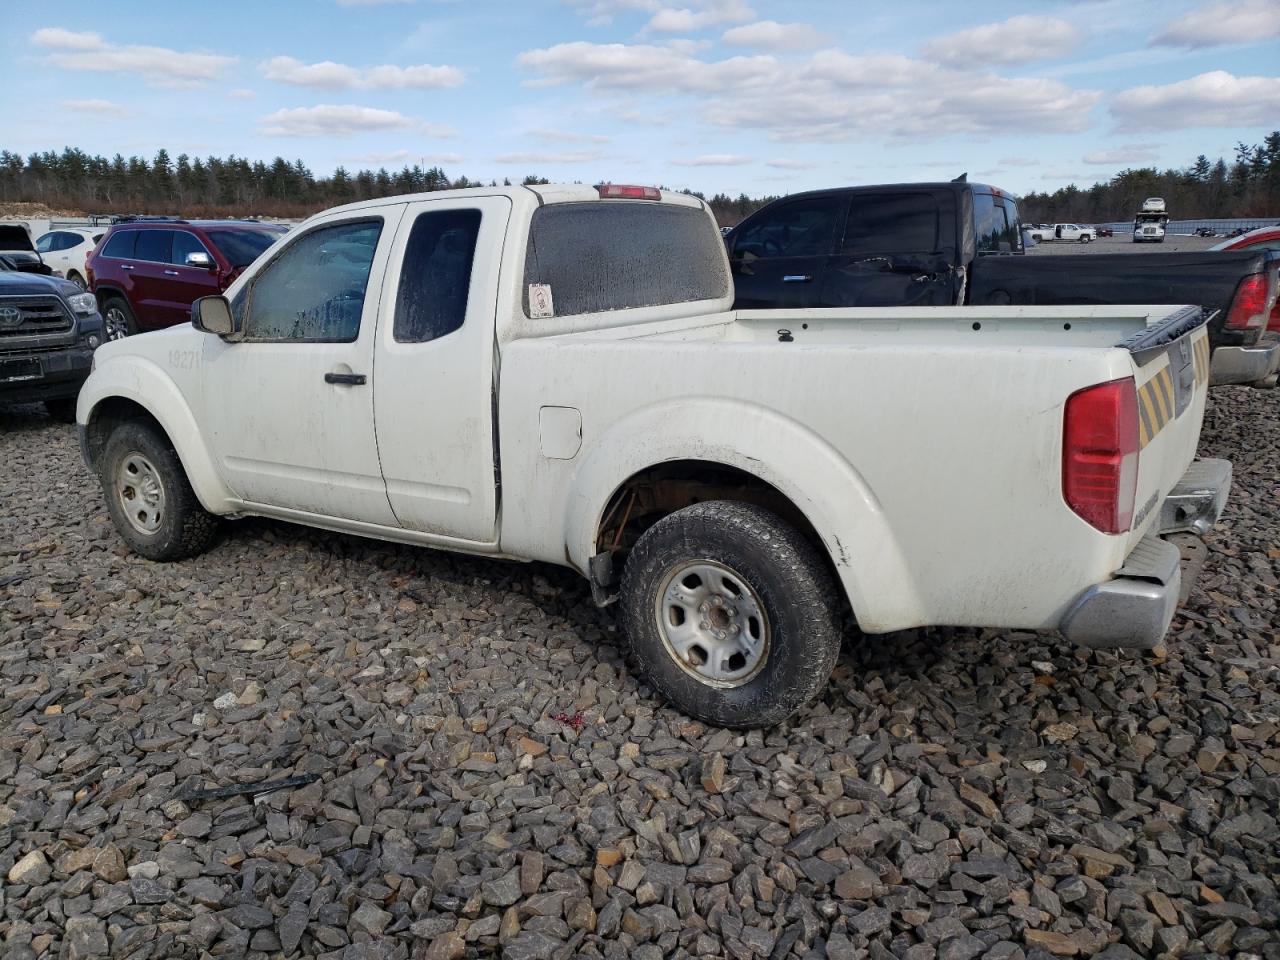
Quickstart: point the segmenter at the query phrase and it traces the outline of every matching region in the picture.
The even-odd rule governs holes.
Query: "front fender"
[[[632,412],[593,440],[569,488],[565,507],[567,551],[574,566],[586,571],[588,558],[597,552],[596,536],[606,507],[615,491],[632,476],[655,465],[676,460],[701,460],[741,469],[774,487],[787,497],[816,530],[837,571],[861,628],[872,633],[919,624],[921,604],[899,543],[875,495],[854,466],[838,450],[802,424],[772,410],[741,401],[705,398],[658,404]]]
[[[110,359],[96,367],[80,390],[77,403],[77,422],[84,427],[90,425],[102,403],[115,398],[127,399],[144,408],[162,427],[176,451],[194,491],[202,506],[211,513],[224,514],[235,511],[232,494],[219,477],[211,452],[204,443],[202,433],[183,393],[159,365],[146,358],[131,355]]]

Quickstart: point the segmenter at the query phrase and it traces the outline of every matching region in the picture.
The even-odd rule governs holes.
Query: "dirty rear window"
[[[524,307],[527,316],[566,316],[721,298],[729,291],[723,243],[711,219],[701,208],[623,200],[549,205],[540,208],[533,214],[525,268]],[[530,311],[530,285],[549,288],[551,309]]]

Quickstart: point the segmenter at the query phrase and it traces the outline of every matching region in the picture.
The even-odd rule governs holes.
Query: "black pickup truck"
[[[1212,383],[1274,385],[1280,358],[1280,253],[1263,251],[1119,254],[1025,254],[1016,198],[1000,189],[978,183],[945,182],[841,188],[796,194],[771,203],[740,223],[725,238],[735,282],[735,308],[970,305],[1194,304],[1216,313],[1210,325]]]
[[[70,281],[0,268],[0,402],[23,402],[42,401],[52,418],[74,423],[76,397],[91,368],[93,352],[101,342],[103,323],[93,294],[84,292]]]

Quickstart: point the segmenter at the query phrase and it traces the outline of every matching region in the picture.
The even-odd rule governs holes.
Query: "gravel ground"
[[[1112,238],[1102,237],[1089,243],[1057,241],[1039,243],[1027,250],[1028,254],[1081,254],[1197,252],[1207,250],[1224,239],[1220,237],[1204,237],[1168,235],[1162,244],[1134,243],[1128,234],[1122,235],[1118,234]]]
[[[654,702],[616,655],[611,614],[594,609],[582,581],[557,569],[446,556],[261,521],[238,522],[215,550],[197,561],[157,566],[125,553],[79,460],[73,432],[26,407],[0,412],[0,846],[0,940],[5,958],[156,957],[506,958],[622,957],[849,958],[1261,957],[1279,960],[1280,792],[1280,421],[1276,393],[1215,391],[1202,451],[1236,461],[1235,497],[1211,541],[1207,568],[1162,657],[1087,653],[1029,633],[940,629],[850,642],[824,696],[779,729],[742,735],[696,724]],[[316,782],[255,797],[177,800],[186,791],[313,774]]]

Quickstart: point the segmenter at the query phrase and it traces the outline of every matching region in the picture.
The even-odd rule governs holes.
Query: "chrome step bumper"
[[[1060,631],[1073,643],[1098,648],[1133,648],[1148,649],[1162,642],[1180,600],[1185,598],[1204,558],[1204,552],[1190,549],[1188,533],[1202,535],[1216,523],[1226,503],[1231,481],[1231,464],[1225,460],[1196,460],[1162,505],[1156,528],[1141,540],[1111,579],[1088,588],[1078,597],[1061,620]]]

